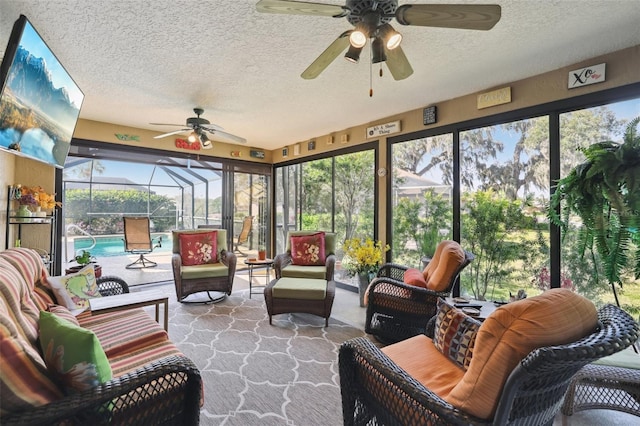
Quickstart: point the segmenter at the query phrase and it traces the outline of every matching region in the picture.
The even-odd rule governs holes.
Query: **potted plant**
[[[582,150],[586,158],[584,162],[578,165],[564,178],[558,181],[556,189],[550,200],[549,215],[551,221],[566,231],[572,214],[579,216],[582,221],[578,236],[583,255],[586,250],[599,254],[607,281],[611,284],[617,305],[620,306],[616,291],[616,284],[622,286],[621,274],[629,267],[629,258],[633,259],[631,269],[636,279],[640,278],[640,135],[637,128],[640,121],[640,116],[628,123],[622,143],[607,141],[594,144]]]
[[[101,277],[101,266],[96,263],[96,259],[91,255],[90,251],[86,250],[82,250],[74,257],[74,261],[79,264],[76,266],[72,266],[66,269],[65,272],[67,274],[75,273],[79,271],[87,265],[94,262],[94,270],[96,278]]]
[[[377,273],[378,269],[384,261],[384,253],[390,249],[389,245],[383,245],[381,241],[375,241],[369,237],[363,241],[360,238],[346,239],[343,247],[344,251],[344,257],[342,261],[342,265],[350,276],[358,276],[359,284],[360,306],[364,306],[364,294],[372,277]]]

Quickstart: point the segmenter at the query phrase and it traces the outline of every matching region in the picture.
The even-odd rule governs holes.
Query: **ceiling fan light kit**
[[[447,28],[473,30],[490,30],[501,18],[501,7],[497,5],[453,4],[415,4],[398,6],[398,0],[346,0],[345,6],[292,0],[259,0],[256,5],[256,11],[266,13],[308,15],[338,18],[345,18],[356,28],[344,32],[300,75],[306,79],[316,78],[342,52],[348,48],[345,58],[352,62],[358,62],[360,51],[354,50],[363,48],[368,38],[372,39],[372,63],[385,62],[395,80],[402,80],[412,75],[413,70],[401,47],[402,35],[388,23],[394,19],[401,25]]]
[[[378,31],[381,38],[385,41],[385,45],[387,49],[392,50],[399,46],[403,38],[401,34],[394,29],[391,25],[387,23],[381,26]]]
[[[361,47],[355,47],[352,45],[350,45],[344,57],[350,62],[357,63],[359,62],[360,55],[363,48]]]
[[[356,27],[354,31],[352,31],[349,37],[349,41],[352,47],[357,48],[362,48],[366,43],[368,36],[368,31],[366,27],[363,23],[359,23]]]
[[[381,38],[377,37],[373,39],[371,44],[372,52],[372,58],[371,63],[374,64],[387,61],[387,58],[385,52],[384,44]]]
[[[155,136],[153,138],[158,139],[177,134],[189,132],[188,141],[191,144],[199,142],[203,149],[212,149],[212,143],[207,134],[217,135],[222,138],[237,143],[246,143],[246,139],[226,132],[221,127],[211,123],[206,119],[199,117],[204,113],[204,109],[197,107],[193,109],[197,117],[190,117],[186,119],[186,127],[181,129]],[[181,126],[176,124],[154,123],[149,123],[153,125],[172,126]]]

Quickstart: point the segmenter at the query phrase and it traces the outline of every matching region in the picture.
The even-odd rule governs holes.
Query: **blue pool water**
[[[88,249],[93,244],[92,238],[78,237],[74,239],[74,253],[76,253],[80,250],[86,249],[90,250],[92,256],[99,257],[121,256],[130,254],[124,251],[124,239],[120,236],[95,236],[96,242],[95,247]],[[170,252],[172,247],[171,233],[152,234],[152,239],[162,235],[162,247],[155,248],[152,252]]]

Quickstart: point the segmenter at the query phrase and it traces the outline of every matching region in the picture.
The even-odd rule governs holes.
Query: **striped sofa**
[[[200,403],[202,398],[202,383],[199,369],[169,340],[167,332],[142,309],[134,309],[93,316],[87,311],[76,318],[79,326],[95,333],[111,368],[112,379],[82,391],[70,391],[59,382],[47,367],[39,342],[39,322],[42,310],[59,314],[61,310],[47,284],[48,274],[38,253],[29,249],[17,248],[0,251],[0,424],[198,424]]]

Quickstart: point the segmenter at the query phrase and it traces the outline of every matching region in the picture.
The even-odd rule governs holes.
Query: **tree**
[[[525,213],[530,200],[508,200],[504,194],[490,190],[466,194],[463,199],[462,218],[463,246],[474,254],[475,258],[464,272],[464,276],[470,278],[471,291],[476,299],[485,300],[489,287],[502,286],[506,284],[505,280],[518,269],[522,270],[531,269],[532,261],[531,257],[537,253],[536,244],[536,239],[526,238],[525,231],[534,229],[534,219]]]
[[[346,155],[335,158],[335,205],[338,216],[344,218],[345,240],[351,239],[357,236],[359,227],[366,222],[373,223],[374,187],[375,180],[374,159],[372,150]]]
[[[429,190],[424,193],[421,199],[400,198],[394,210],[393,233],[394,259],[408,264],[417,265],[422,256],[432,257],[439,242],[449,237],[452,226],[452,218],[450,201],[442,196]],[[406,248],[410,242],[415,242],[416,250]]]
[[[176,208],[174,200],[165,196],[134,190],[95,190],[91,192],[87,189],[74,189],[65,191],[65,209],[67,221],[77,225],[93,234],[99,235],[123,233],[122,213],[133,213],[148,214],[148,212],[156,212],[156,216],[151,217],[156,231],[164,231],[170,229],[174,226],[175,217],[166,213],[167,212],[174,213]]]
[[[373,151],[364,151],[305,163],[301,169],[302,174],[304,225],[305,229],[318,228],[330,228],[332,208],[335,206],[336,229],[344,229],[344,239],[350,239],[356,236],[360,227],[373,223],[373,190],[375,181],[374,156]]]

